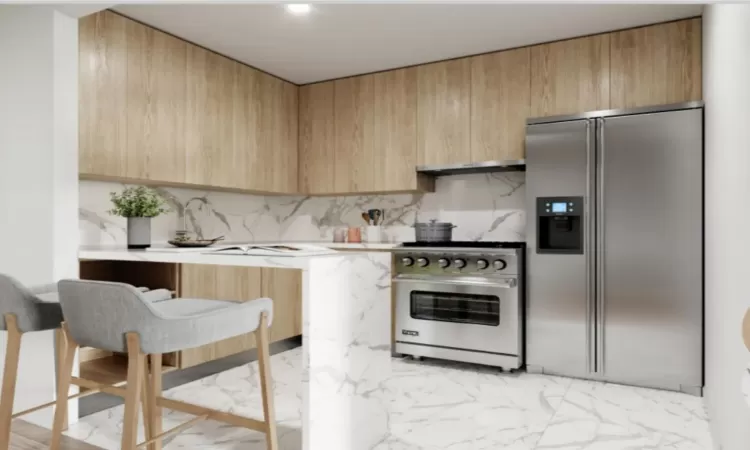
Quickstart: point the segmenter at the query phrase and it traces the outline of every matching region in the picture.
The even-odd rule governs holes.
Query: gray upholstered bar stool
[[[66,343],[58,389],[65,392],[69,387],[74,354],[77,346],[88,346],[114,352],[126,352],[128,356],[128,374],[125,389],[94,384],[90,387],[125,398],[124,420],[121,450],[129,450],[145,446],[153,450],[159,449],[163,438],[180,431],[201,420],[210,419],[265,432],[268,450],[278,450],[270,371],[268,329],[272,321],[273,309],[271,299],[263,298],[240,303],[212,300],[182,298],[152,303],[132,286],[120,283],[74,280],[63,280],[58,284],[61,304],[65,319],[63,334]],[[264,417],[261,421],[161,397],[161,354],[197,347],[251,332],[256,334]],[[162,433],[161,407],[196,415],[193,420]],[[55,416],[51,449],[58,449],[63,426],[64,400],[60,400]],[[146,393],[143,406],[146,441],[136,445],[140,395],[144,382]],[[146,356],[150,356],[151,370],[148,370]]]
[[[25,333],[52,330],[59,330],[56,336],[57,346],[57,371],[59,376],[64,343],[59,332],[63,317],[56,284],[50,284],[27,288],[11,276],[0,274],[0,331],[7,331],[7,338],[5,360],[0,398],[0,450],[8,450],[12,419],[55,405],[56,402],[47,403],[13,414],[18,366],[22,338]],[[145,292],[146,288],[139,288],[149,303],[171,299],[171,293],[164,289]],[[61,405],[58,409],[64,427],[67,423],[67,400],[83,397],[97,392],[95,389],[68,397],[63,395]],[[57,392],[69,392],[66,390]]]
[[[25,333],[58,329],[62,321],[62,313],[60,305],[57,301],[57,286],[53,284],[27,288],[12,277],[0,273],[0,330],[7,331],[7,340],[0,401],[0,449],[7,450],[9,446],[11,424],[12,418],[27,414],[52,404],[47,404],[13,415],[13,410],[22,336]],[[67,422],[67,402],[64,402],[64,410],[61,410],[61,415]]]

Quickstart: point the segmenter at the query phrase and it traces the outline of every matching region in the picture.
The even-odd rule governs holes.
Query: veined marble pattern
[[[493,240],[516,241],[525,239],[525,172],[462,175],[437,178],[435,193],[338,197],[265,196],[171,188],[156,188],[168,201],[173,212],[154,219],[152,226],[152,241],[165,242],[186,224],[188,229],[206,238],[224,235],[228,241],[240,242],[283,241],[331,241],[334,229],[351,226],[363,226],[361,211],[373,208],[384,209],[384,235],[387,240],[393,242],[414,241],[413,222],[433,219],[452,222],[458,226],[453,232],[454,240]],[[122,184],[90,181],[81,181],[79,189],[80,245],[122,245],[126,243],[125,220],[106,213],[111,207],[109,193],[124,188]]]
[[[416,362],[394,358],[390,376],[380,384],[380,393],[387,406],[389,435],[373,446],[353,446],[348,450],[399,450],[582,449],[623,450],[652,449],[707,450],[712,448],[707,418],[702,399],[683,394],[542,375],[526,374],[501,374],[492,369],[455,363],[437,362]],[[170,390],[167,396],[259,416],[262,412],[258,390],[257,362]],[[298,348],[272,357],[281,450],[297,450],[301,449],[302,349]],[[169,440],[165,449],[266,450],[262,434],[209,421],[204,422]],[[68,431],[69,435],[108,449],[118,449],[123,408],[117,407],[85,418]],[[165,418],[165,428],[186,420],[188,416],[170,411]]]

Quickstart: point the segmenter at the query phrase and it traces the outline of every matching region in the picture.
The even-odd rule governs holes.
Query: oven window
[[[498,296],[452,293],[448,293],[421,291],[411,291],[410,296],[410,303],[411,317],[415,319],[483,325],[498,326],[500,322],[499,301]]]

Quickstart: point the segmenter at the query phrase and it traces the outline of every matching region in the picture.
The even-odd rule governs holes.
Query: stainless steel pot
[[[456,226],[448,222],[437,222],[434,218],[428,223],[422,223],[416,222],[413,226],[415,229],[416,237],[416,241],[421,242],[444,242],[452,240],[452,229],[456,227]]]

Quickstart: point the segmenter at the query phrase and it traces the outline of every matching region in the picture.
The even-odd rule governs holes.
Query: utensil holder
[[[371,243],[377,243],[382,242],[382,226],[366,226],[366,233],[365,238],[366,242]]]

